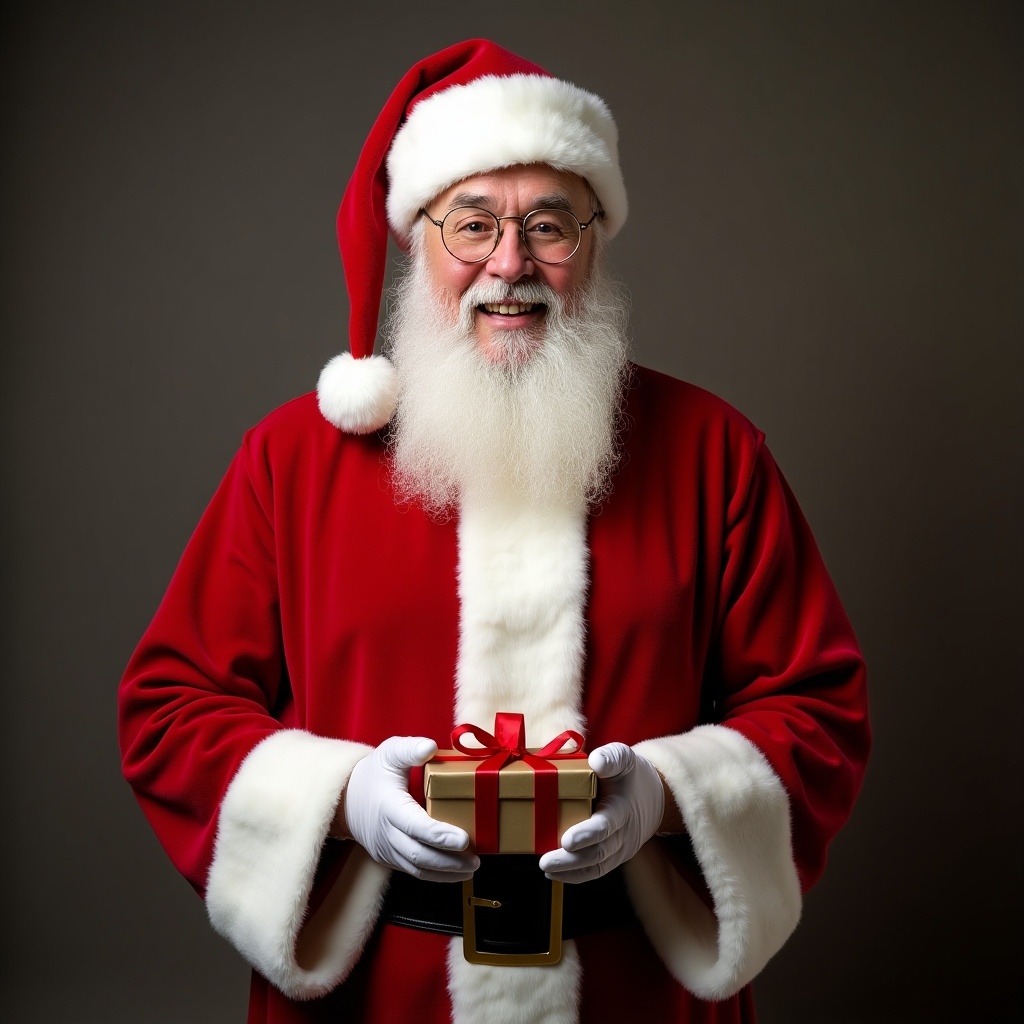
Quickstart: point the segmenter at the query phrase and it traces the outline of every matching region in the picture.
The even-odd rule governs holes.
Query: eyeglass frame
[[[489,211],[477,206],[461,206],[450,209],[441,220],[435,220],[424,207],[420,207],[419,214],[441,230],[441,239],[445,249],[452,257],[467,265],[474,265],[483,262],[491,257],[496,250],[503,237],[502,221],[515,220],[520,222],[517,233],[521,242],[526,248],[532,258],[547,266],[555,266],[563,264],[573,258],[582,243],[583,232],[589,228],[598,217],[603,218],[606,212],[598,209],[587,222],[582,222],[569,210],[550,207],[543,207],[529,211],[526,215],[498,217]],[[476,260],[468,260],[453,253],[444,240],[443,224],[448,217],[462,210],[477,210],[492,217],[497,222],[497,232],[492,250]],[[580,233],[574,250],[561,260],[555,261],[545,260],[534,253],[526,238],[525,231],[525,221],[536,214],[546,212],[566,214],[576,220]]]

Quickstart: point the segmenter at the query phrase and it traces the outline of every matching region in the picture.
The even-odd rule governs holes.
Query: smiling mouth
[[[507,316],[515,316],[530,313],[535,311],[542,312],[547,308],[541,303],[522,302],[518,303],[509,302],[507,303],[483,303],[476,308],[480,311],[489,314]]]

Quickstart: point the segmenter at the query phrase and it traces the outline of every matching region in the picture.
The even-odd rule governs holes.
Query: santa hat
[[[606,105],[599,97],[554,77],[539,67],[486,40],[468,40],[420,61],[406,74],[388,100],[365,143],[337,214],[337,233],[350,302],[350,351],[335,357],[323,368],[318,385],[319,406],[325,418],[344,432],[372,433],[389,423],[397,402],[397,379],[387,358],[373,354],[386,263],[388,229],[405,249],[419,209],[460,179],[509,166],[541,163],[585,177],[603,205],[606,235],[613,236],[627,219],[627,199],[618,159],[616,126]]]

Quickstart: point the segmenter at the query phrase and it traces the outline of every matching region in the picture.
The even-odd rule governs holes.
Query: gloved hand
[[[460,828],[431,818],[408,792],[409,769],[427,762],[437,751],[436,742],[424,737],[396,737],[386,740],[353,767],[344,795],[344,817],[349,833],[377,861],[424,880],[452,882],[470,878],[479,865],[479,857],[465,852],[470,836]]]
[[[602,797],[594,813],[590,818],[571,827],[563,834],[561,848],[543,854],[539,863],[548,878],[569,883],[590,881],[607,873],[633,857],[658,828],[663,818],[665,797],[662,779],[652,763],[624,743],[610,743],[596,749],[589,755],[588,762],[602,783]]]

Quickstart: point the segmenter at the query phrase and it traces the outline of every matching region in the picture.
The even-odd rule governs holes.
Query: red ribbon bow
[[[534,852],[543,853],[559,846],[558,823],[558,769],[550,760],[586,758],[583,735],[567,729],[534,753],[526,749],[525,720],[522,714],[496,713],[494,736],[474,724],[463,724],[456,727],[451,734],[452,745],[463,755],[440,755],[439,760],[481,760],[475,771],[475,816],[476,848],[477,852],[497,852],[499,848],[498,807],[499,772],[512,761],[522,760],[535,771],[534,821]],[[478,748],[465,746],[461,739],[469,733],[482,745]],[[575,744],[574,750],[562,751],[562,746],[571,741]]]

